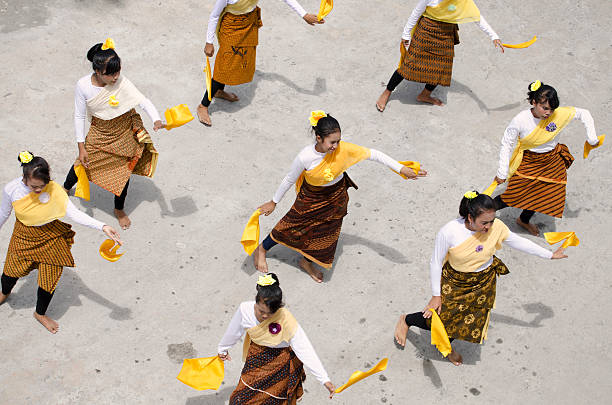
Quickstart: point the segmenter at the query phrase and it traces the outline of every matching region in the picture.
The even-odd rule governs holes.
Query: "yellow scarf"
[[[528,150],[549,142],[557,136],[566,125],[572,121],[575,115],[575,107],[559,107],[548,118],[541,120],[534,130],[530,134],[523,138],[518,140],[510,161],[507,179],[509,179],[516,171],[520,165],[525,150]]]
[[[480,20],[480,12],[473,0],[444,0],[436,6],[431,7],[427,7],[423,15],[424,16],[434,20],[449,23],[458,24],[470,22],[475,22]]]
[[[455,270],[461,272],[472,272],[482,266],[493,256],[495,252],[501,248],[501,243],[508,237],[509,231],[508,227],[499,219],[495,219],[489,231],[485,233],[478,232],[469,237],[466,241],[455,247],[449,249],[446,259]]]
[[[248,353],[251,341],[259,345],[270,347],[278,346],[283,341],[288,343],[294,336],[297,330],[298,325],[297,321],[289,311],[285,308],[281,308],[269,318],[257,325],[247,330],[243,347],[243,361],[245,360]],[[273,323],[280,325],[280,331],[274,335],[270,331],[270,324]]]
[[[308,184],[316,186],[322,186],[332,181],[338,176],[345,172],[349,167],[365,159],[369,158],[371,153],[369,148],[364,147],[346,142],[340,141],[337,148],[331,153],[327,153],[321,162],[313,169],[303,171],[296,183],[296,193],[299,191],[304,180],[306,180]]]
[[[60,218],[65,217],[68,198],[66,192],[60,185],[53,181],[50,181],[39,194],[32,192],[19,200],[13,202],[12,204],[16,214],[16,218],[26,226],[39,226]]]
[[[241,15],[246,14],[252,11],[257,5],[259,0],[239,0],[233,4],[229,4],[225,7],[220,16],[217,24],[216,31],[217,36],[218,36],[222,20],[225,13],[230,13],[236,15]]]

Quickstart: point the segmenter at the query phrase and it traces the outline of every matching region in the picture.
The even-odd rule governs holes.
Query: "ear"
[[[323,143],[323,138],[321,136],[317,135],[316,134],[316,139],[317,143]]]

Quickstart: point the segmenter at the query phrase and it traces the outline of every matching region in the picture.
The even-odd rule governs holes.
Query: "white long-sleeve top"
[[[294,352],[307,370],[322,384],[330,381],[329,377],[306,334],[299,324],[293,338],[288,343],[285,342],[273,347],[278,348],[291,347]],[[255,316],[255,301],[242,302],[233,317],[225,333],[218,346],[218,353],[225,353],[238,342],[239,339],[245,334],[246,330],[256,326],[260,323]]]
[[[76,138],[78,143],[85,142],[85,122],[87,114],[87,101],[96,96],[103,89],[100,87],[94,86],[91,80],[91,73],[78,80],[75,90],[75,111],[74,118]],[[153,104],[149,99],[145,99],[139,106],[144,110],[153,122],[160,120],[160,116],[157,110]]]
[[[316,167],[322,161],[326,154],[316,151],[314,143],[302,149],[293,161],[289,172],[282,181],[273,197],[272,201],[276,203],[280,202],[285,194],[296,182],[304,170],[310,170]],[[370,149],[371,153],[367,160],[375,161],[383,164],[394,171],[399,172],[403,166],[402,164],[383,153],[374,149]],[[337,183],[344,177],[339,175],[328,183],[324,184],[323,187],[327,187]]]
[[[447,223],[441,228],[436,237],[434,250],[430,262],[430,273],[432,292],[432,296],[440,296],[442,268],[449,249],[458,246],[464,242],[475,233],[466,228],[464,218],[457,218]],[[510,231],[507,238],[502,243],[523,252],[547,259],[551,259],[553,253],[529,240],[519,236]],[[478,272],[486,269],[492,264],[493,256],[486,263],[475,271]]]
[[[12,203],[23,198],[33,191],[23,183],[23,178],[19,177],[11,181],[4,187],[2,199],[0,206],[0,229],[4,225],[11,213],[13,208]],[[72,202],[68,199],[66,210],[66,217],[81,225],[95,229],[100,230],[106,225],[104,223],[97,220],[77,209]]]
[[[418,21],[425,11],[427,6],[436,6],[444,0],[419,0],[419,2],[411,14],[406,24],[402,35],[402,39],[407,40],[411,40],[411,35],[413,27],[417,24]],[[476,22],[480,29],[484,32],[489,36],[492,41],[500,38],[487,22],[482,14],[480,16],[480,20]]]
[[[506,179],[508,174],[509,162],[516,145],[517,140],[525,137],[531,133],[537,126],[542,119],[535,118],[530,108],[521,112],[514,117],[506,129],[502,138],[497,175],[500,179]],[[584,125],[587,132],[586,136],[588,143],[595,146],[598,142],[593,118],[588,110],[579,108],[575,108],[575,114],[574,118],[578,118]],[[536,153],[545,153],[554,149],[558,143],[559,134],[551,141],[529,150]]]
[[[225,7],[229,4],[235,4],[240,0],[216,0],[215,5],[210,15],[208,25],[206,37],[206,42],[211,44],[213,43],[216,32],[218,21]],[[284,0],[285,3],[290,7],[301,17],[307,14],[304,8],[299,4],[297,0]],[[253,10],[256,6],[255,7],[248,12]]]

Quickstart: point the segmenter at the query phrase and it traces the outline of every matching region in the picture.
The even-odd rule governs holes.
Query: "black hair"
[[[312,127],[313,130],[316,136],[320,136],[323,139],[333,133],[341,131],[340,126],[338,122],[335,118],[328,114],[326,117],[323,117],[318,120],[317,125]]]
[[[279,280],[277,276],[273,273],[268,273],[275,281],[275,283],[270,285],[266,286],[257,285],[257,289],[256,302],[265,304],[269,309],[271,313],[275,313],[279,309],[284,306],[282,299],[282,291],[279,284]]]
[[[23,163],[20,156],[18,156],[18,160],[21,164],[23,172],[24,179],[35,178],[42,181],[47,185],[50,181],[50,169],[49,165],[45,159],[37,156],[33,157],[31,161],[27,163]],[[33,156],[32,152],[27,152],[29,153]]]
[[[87,54],[87,59],[92,62],[92,67],[94,71],[109,75],[115,74],[121,70],[121,60],[114,49],[110,49],[102,50],[103,43],[98,43],[90,48]]]
[[[494,201],[490,196],[485,194],[481,194],[476,191],[473,191],[478,195],[470,200],[464,196],[460,202],[459,213],[460,216],[467,220],[469,215],[472,219],[476,219],[479,215],[486,211],[495,210],[495,205]]]
[[[528,88],[529,90],[527,94],[528,96],[527,100],[531,103],[535,102],[540,104],[548,102],[549,106],[554,110],[558,108],[560,103],[558,98],[557,91],[551,86],[542,83],[538,89],[534,91],[530,90],[533,83],[531,83]]]

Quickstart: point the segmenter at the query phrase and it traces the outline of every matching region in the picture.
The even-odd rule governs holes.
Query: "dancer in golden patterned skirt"
[[[465,194],[461,201],[459,211],[460,217],[451,221],[442,227],[436,237],[434,250],[430,264],[432,298],[423,311],[410,314],[402,314],[396,325],[395,339],[401,346],[405,345],[406,335],[410,326],[431,330],[431,309],[437,311],[451,341],[457,339],[475,343],[482,343],[487,336],[490,313],[495,303],[497,275],[509,274],[508,268],[493,254],[502,247],[502,243],[518,250],[547,259],[557,259],[566,258],[563,247],[558,249],[553,253],[511,232],[503,222],[495,218],[495,207],[493,199],[487,195],[473,191]],[[463,364],[461,355],[453,350],[447,357],[455,365]]]
[[[152,177],[156,169],[158,154],[154,147],[150,136],[144,126],[141,118],[134,108],[138,105],[146,111],[154,124],[153,130],[157,131],[165,126],[162,122],[155,107],[126,77],[120,76],[121,61],[114,49],[114,42],[109,37],[104,44],[100,43],[93,46],[87,53],[88,60],[92,62],[94,72],[80,79],[77,84],[75,94],[75,125],[79,156],[75,165],[83,165],[90,181],[115,195],[115,202],[114,212],[122,229],[130,228],[131,222],[124,209],[131,174],[135,174]],[[64,188],[68,191],[76,184],[78,179],[73,166],[69,172],[64,183]],[[86,115],[92,119],[89,132],[85,138],[84,128]]]
[[[244,365],[238,385],[232,394],[229,403],[233,405],[283,404],[294,405],[303,395],[302,383],[305,378],[304,368],[314,375],[317,380],[326,387],[331,399],[335,388],[304,331],[297,321],[287,309],[283,308],[282,293],[277,276],[272,273],[258,278],[256,300],[241,303],[218,347],[219,357],[224,361],[231,360],[228,350],[244,335],[243,356]]]
[[[33,316],[52,333],[57,333],[59,326],[57,322],[45,315],[62,273],[64,266],[74,267],[74,260],[71,251],[75,233],[69,225],[59,220],[65,216],[82,225],[102,231],[110,238],[121,244],[119,234],[111,227],[92,218],[79,210],[72,204],[63,188],[56,183],[50,180],[50,167],[43,157],[35,157],[29,152],[21,152],[19,157],[23,170],[23,176],[15,179],[5,186],[0,207],[0,228],[5,224],[14,207],[16,218],[15,225],[9,245],[1,279],[2,291],[0,295],[0,304],[6,300],[20,277],[26,277],[33,269],[38,269],[38,287],[36,309]]]

